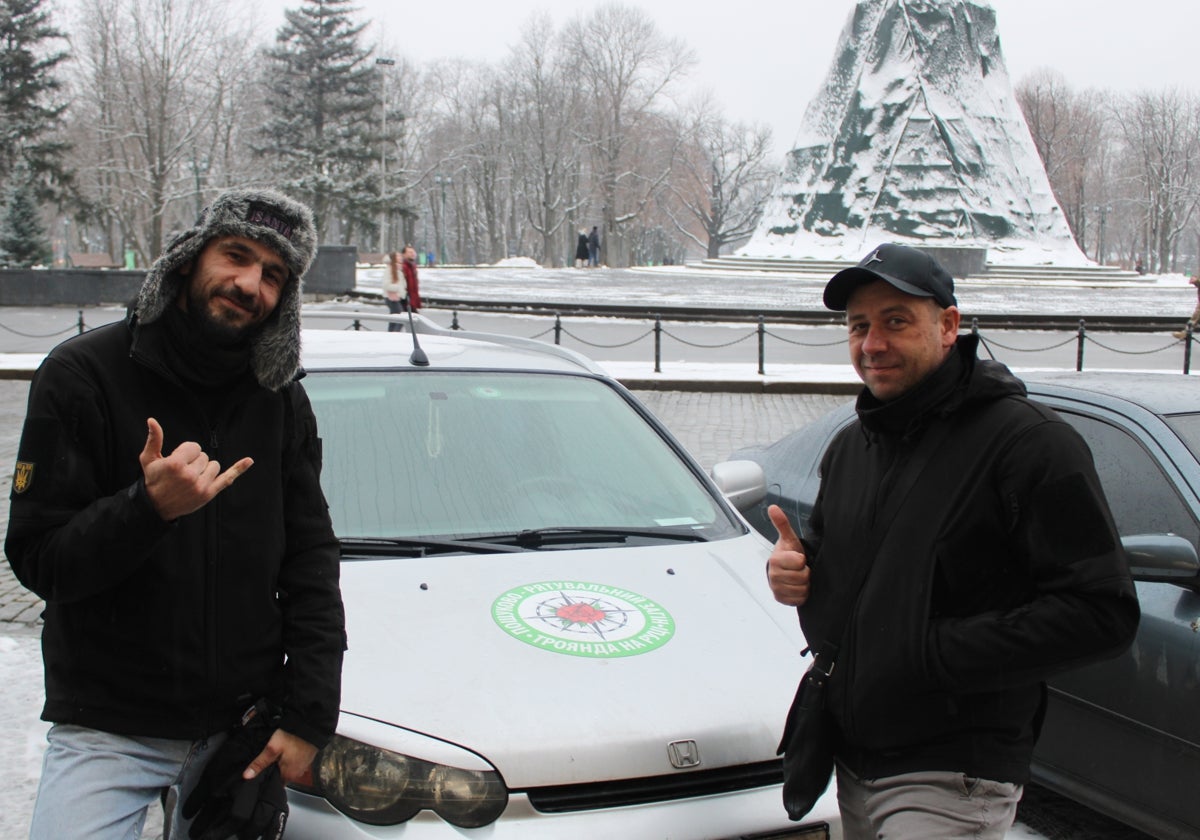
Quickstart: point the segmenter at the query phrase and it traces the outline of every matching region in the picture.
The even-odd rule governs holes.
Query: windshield
[[[709,539],[741,533],[741,529],[659,434],[616,390],[595,379],[567,375],[460,371],[312,372],[303,380],[318,420],[323,449],[322,482],[339,538],[470,538],[552,528],[638,529],[696,533]]]

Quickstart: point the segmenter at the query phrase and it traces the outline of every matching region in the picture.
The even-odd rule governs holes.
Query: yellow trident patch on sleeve
[[[16,463],[13,480],[13,487],[14,493],[19,494],[26,492],[31,487],[35,465],[31,462],[19,461]]]

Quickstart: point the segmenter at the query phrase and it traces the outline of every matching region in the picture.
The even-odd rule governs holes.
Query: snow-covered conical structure
[[[799,135],[756,233],[739,254],[746,257],[857,259],[881,241],[897,241],[916,246],[987,247],[989,263],[1085,265],[1089,262],[1077,247],[1053,193],[1014,94],[1000,48],[995,12],[984,0],[859,0],[841,35],[834,61],[822,88],[806,110]]]

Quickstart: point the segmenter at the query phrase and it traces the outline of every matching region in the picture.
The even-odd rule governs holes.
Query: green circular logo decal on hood
[[[593,658],[615,658],[643,654],[660,648],[674,636],[675,626],[671,615],[661,606],[640,594],[615,586],[575,581],[548,581],[524,585],[503,593],[493,602],[492,615],[498,626],[512,636],[532,646],[561,654]]]

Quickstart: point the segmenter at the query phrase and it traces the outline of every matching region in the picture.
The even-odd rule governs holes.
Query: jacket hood
[[[177,300],[184,277],[179,271],[197,257],[209,240],[221,236],[241,236],[261,242],[276,251],[288,266],[290,277],[274,311],[251,342],[251,367],[258,382],[265,388],[276,391],[294,378],[300,366],[300,308],[302,296],[302,278],[310,266],[316,251],[316,232],[311,212],[306,206],[272,190],[247,189],[225,191],[203,210],[194,226],[174,238],[149,270],[138,295],[135,307],[138,323],[154,323]]]

